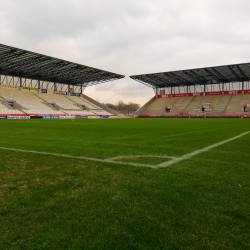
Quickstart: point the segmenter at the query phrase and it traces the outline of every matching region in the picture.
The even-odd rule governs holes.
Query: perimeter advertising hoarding
[[[101,117],[98,116],[88,116],[89,119],[97,119]]]
[[[80,94],[81,93],[70,93],[71,96],[78,96],[79,98]]]
[[[41,89],[41,93],[47,93],[47,89]]]
[[[42,119],[59,119],[59,116],[42,116]]]
[[[186,97],[188,95],[186,93],[183,93],[179,94],[173,94],[172,97]]]
[[[18,89],[18,86],[11,85],[5,84],[0,84],[1,87],[4,88],[17,89]]]
[[[244,94],[250,94],[250,90],[246,90],[245,89]]]
[[[56,91],[56,94],[59,95],[67,95],[67,92],[65,91]]]
[[[10,101],[6,101],[4,102],[10,106],[13,106],[14,102]]]
[[[75,116],[75,119],[88,119],[88,116]]]
[[[54,94],[54,90],[48,89],[47,88],[47,93]]]
[[[216,92],[207,92],[206,91],[205,96],[213,96],[222,95],[222,92],[220,91]]]
[[[242,94],[244,92],[241,90],[234,90],[232,91],[224,91],[224,95],[238,94]]]
[[[7,116],[0,116],[0,120],[3,119],[7,119]]]
[[[166,94],[164,95],[159,95],[156,97],[161,98],[167,98],[171,97],[171,94]]]
[[[189,98],[190,97],[197,96],[204,96],[204,92],[198,92],[196,93],[188,93]]]
[[[27,87],[22,87],[22,90],[31,91],[37,91],[39,89],[35,88]]]
[[[59,116],[59,119],[75,119],[75,116]]]
[[[7,119],[30,119],[30,116],[7,116]]]

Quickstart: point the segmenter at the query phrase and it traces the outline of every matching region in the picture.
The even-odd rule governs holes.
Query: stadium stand
[[[52,94],[44,93],[39,93],[35,91],[18,90],[5,88],[0,88],[0,114],[29,114],[54,115],[52,114],[61,115],[102,115],[104,116],[113,114],[103,109],[105,107],[98,107],[97,105],[82,97],[72,96],[68,96]],[[5,101],[13,102],[13,107],[6,104]],[[79,105],[87,107],[84,109]],[[55,104],[52,106],[49,104]]]
[[[0,109],[5,120],[9,113],[21,114],[25,116],[33,115],[33,119],[43,118],[47,119],[46,115],[58,117],[59,116],[75,115],[82,116],[88,115],[93,116],[104,116],[108,115],[117,116],[117,112],[111,109],[89,97],[82,93],[86,87],[119,79],[124,78],[125,76],[83,65],[44,55],[1,44],[0,45]],[[8,107],[6,102],[10,102],[12,106]]]
[[[0,99],[0,114],[9,114],[7,115],[12,114],[24,114],[20,111],[12,108],[7,108],[3,103],[3,101],[2,103]]]
[[[79,107],[72,101],[65,96],[63,95],[47,94],[39,93],[35,93],[39,98],[47,102],[48,103],[55,104],[60,108],[58,109],[71,110],[81,110],[81,108]]]
[[[228,114],[244,114],[244,105],[250,103],[250,95],[232,95],[232,97],[227,107],[226,112]]]
[[[183,97],[167,98],[157,98],[150,104],[142,110],[139,111],[140,115],[159,115],[166,114],[165,107],[168,106],[174,106],[174,108],[167,114],[176,115],[188,114],[194,110],[199,110],[201,111],[203,103],[210,103],[211,105],[210,109],[209,114],[219,115],[234,114],[244,114],[244,105],[250,102],[250,95],[246,95],[242,94],[237,95],[231,94],[233,95],[206,96]]]
[[[63,112],[54,110],[50,107],[43,101],[39,98],[32,92],[28,91],[21,91],[4,88],[0,88],[0,96],[4,98],[7,101],[13,101],[14,103],[14,107],[16,106],[20,109],[18,110],[24,112],[22,113],[31,114],[64,114]]]
[[[136,112],[136,115],[142,115],[157,116],[161,115],[186,116],[196,112],[219,117],[238,115],[245,115],[249,110],[248,106],[250,102],[250,63],[245,63],[243,64],[239,64],[211,67],[191,69],[175,71],[155,73],[130,76],[133,79],[149,87],[153,88],[155,92],[155,96],[150,100]],[[213,92],[206,92],[209,88]],[[192,94],[191,89],[195,89]],[[203,106],[203,104],[210,104],[208,105]],[[197,88],[199,92],[196,92]]]
[[[96,106],[93,104],[92,104],[86,100],[82,97],[72,96],[67,96],[67,98],[68,98],[74,102],[79,105],[83,105],[89,109],[101,109],[101,108]]]

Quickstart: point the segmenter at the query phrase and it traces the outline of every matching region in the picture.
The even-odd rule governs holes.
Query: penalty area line
[[[244,133],[234,137],[220,142],[206,147],[202,149],[195,151],[185,155],[178,158],[173,159],[169,161],[156,165],[157,168],[160,168],[169,166],[180,161],[185,160],[191,158],[191,157],[199,154],[210,150],[214,148],[232,141],[241,137],[249,133],[250,133],[250,131]]]

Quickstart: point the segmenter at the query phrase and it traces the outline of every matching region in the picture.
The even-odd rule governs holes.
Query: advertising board
[[[171,94],[166,94],[164,95],[159,95],[156,97],[161,98],[170,98],[171,96]]]
[[[41,93],[47,93],[47,89],[41,89]]]
[[[18,86],[11,85],[5,84],[0,84],[1,87],[4,88],[17,89],[18,89]]]
[[[7,116],[0,116],[0,120],[3,119],[7,119]]]
[[[250,94],[250,90],[244,90],[244,94]]]
[[[65,91],[58,91],[57,89],[56,94],[59,95],[67,95],[67,92]]]
[[[186,93],[183,93],[179,94],[173,94],[172,97],[186,97],[188,95]]]
[[[218,92],[207,92],[206,91],[205,96],[213,96],[222,95],[222,92],[220,91],[216,91]]]
[[[59,119],[75,119],[75,116],[59,116]]]
[[[59,116],[42,116],[42,119],[59,119]]]
[[[189,98],[190,97],[195,96],[204,96],[204,92],[197,92],[195,93],[188,93]]]
[[[50,89],[47,89],[47,93],[52,94],[54,94],[54,90]]]
[[[29,91],[37,91],[38,89],[37,88],[27,87],[22,87],[22,90]]]
[[[80,93],[70,93],[71,96],[80,96]]]
[[[30,116],[7,116],[7,119],[30,119]]]
[[[14,102],[12,101],[6,101],[4,102],[10,106],[13,106]]]
[[[224,91],[224,95],[229,95],[233,94],[233,95],[237,94],[241,94],[244,92],[241,90],[235,90],[231,91]]]
[[[97,119],[101,117],[98,116],[88,116],[89,119]]]

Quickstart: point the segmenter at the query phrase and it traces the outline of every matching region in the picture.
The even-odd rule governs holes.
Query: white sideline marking
[[[250,133],[250,131],[244,133],[229,139],[223,141],[206,147],[204,148],[193,152],[185,155],[183,156],[169,161],[156,165],[157,168],[164,167],[166,167],[183,160],[188,159],[191,157],[201,153],[204,152],[208,151],[214,148],[229,142],[239,138],[249,133]]]
[[[160,156],[148,155],[126,156],[122,156],[114,157],[107,159],[102,159],[92,158],[80,156],[75,156],[63,154],[44,152],[35,151],[31,150],[26,150],[3,147],[0,147],[0,149],[13,151],[31,153],[45,155],[49,155],[63,157],[77,159],[87,160],[99,162],[103,162],[117,164],[128,165],[140,167],[144,167],[157,168],[166,167],[183,160],[188,159],[191,157],[219,146],[234,140],[243,136],[249,133],[250,133],[250,131],[247,132],[234,137],[215,144],[211,145],[200,150],[198,150],[180,157]],[[113,161],[117,159],[127,158],[131,158],[132,157],[142,157],[163,158],[168,158],[172,159],[172,160],[156,165],[141,164],[139,163],[127,162]]]

